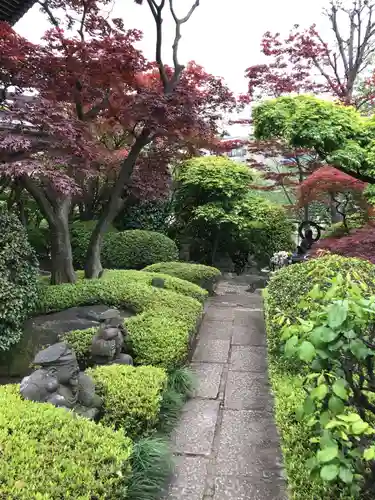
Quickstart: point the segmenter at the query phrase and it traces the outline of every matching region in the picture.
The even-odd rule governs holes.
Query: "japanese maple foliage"
[[[280,33],[265,33],[261,42],[261,50],[270,62],[249,67],[246,72],[249,81],[248,100],[252,100],[258,96],[270,96],[275,97],[292,93],[301,93],[330,94],[346,104],[354,104],[359,108],[375,98],[374,78],[364,73],[371,67],[375,49],[375,22],[373,18],[375,1],[354,0],[349,8],[339,0],[333,0],[324,13],[329,22],[334,35],[332,42],[325,40],[314,25],[306,29],[301,29],[299,25],[295,25],[286,38],[282,37]]]
[[[348,257],[353,257],[368,260],[374,264],[375,264],[375,227],[372,225],[368,225],[364,227],[353,231],[349,235],[338,238],[326,238],[319,241],[314,247],[314,255],[319,255],[319,252],[323,250],[327,251]]]
[[[319,168],[303,181],[299,188],[298,192],[299,202],[302,206],[316,200],[326,200],[328,195],[334,195],[338,193],[345,193],[349,192],[356,193],[362,193],[366,186],[365,183],[329,165],[326,165]]]

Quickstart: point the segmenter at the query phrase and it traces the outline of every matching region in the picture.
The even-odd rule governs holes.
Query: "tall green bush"
[[[20,340],[22,333],[22,324],[35,307],[38,299],[38,264],[35,253],[28,241],[26,231],[16,216],[1,209],[0,216],[0,351],[5,351]]]

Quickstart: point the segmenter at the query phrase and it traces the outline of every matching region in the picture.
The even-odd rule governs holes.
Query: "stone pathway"
[[[266,346],[261,295],[246,292],[248,285],[238,284],[232,280],[220,283],[215,297],[211,298],[199,333],[198,341],[191,366],[197,375],[199,384],[195,397],[186,404],[180,423],[173,436],[176,458],[176,471],[166,500],[283,500],[287,498],[282,472],[281,455],[278,436],[273,419],[273,410],[267,375]]]

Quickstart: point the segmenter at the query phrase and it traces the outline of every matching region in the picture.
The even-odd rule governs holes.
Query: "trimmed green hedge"
[[[169,276],[165,276],[165,283],[166,289],[155,288],[150,285],[154,274],[135,271],[108,271],[101,280],[80,280],[74,285],[68,284],[53,286],[43,286],[37,314],[59,311],[72,307],[83,305],[104,304],[130,309],[138,314],[125,322],[134,355],[134,359],[137,364],[150,364],[163,367],[169,370],[181,365],[185,360],[188,354],[191,336],[195,331],[203,309],[202,304],[195,299],[199,297],[202,301],[207,296],[206,292],[195,285]],[[88,333],[83,333],[86,339],[76,339],[79,345],[77,350],[81,353],[86,341],[89,348]]]
[[[163,234],[151,231],[137,230],[128,230],[108,235],[103,244],[102,258],[104,267],[114,269],[140,269],[157,262],[175,261],[178,257],[178,249],[175,242]]]
[[[133,439],[147,435],[156,427],[159,417],[162,396],[167,384],[167,375],[165,370],[151,366],[144,366],[136,367],[125,365],[111,365],[107,366],[97,366],[86,371],[94,379],[97,393],[103,398],[104,413],[101,422],[117,429],[123,428],[125,433]]]
[[[56,408],[51,405],[22,400],[19,395],[19,386],[8,385],[0,387],[0,497],[8,500],[55,499],[90,500],[94,498],[126,498],[126,484],[130,475],[129,461],[132,451],[132,441],[124,433],[73,415],[65,410]]]
[[[184,262],[160,262],[147,267],[142,271],[161,273],[179,278],[196,284],[212,293],[216,282],[221,277],[221,272],[216,268],[204,265]]]

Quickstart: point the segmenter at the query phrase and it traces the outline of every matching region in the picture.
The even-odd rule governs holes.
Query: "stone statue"
[[[21,394],[25,399],[34,401],[50,403],[58,407],[64,408],[68,410],[73,410],[80,415],[93,420],[98,414],[103,401],[95,392],[95,386],[91,378],[84,373],[79,371],[77,360],[74,351],[66,344],[62,342],[53,345],[39,352],[32,363],[41,367],[29,376],[25,377],[21,382],[20,389]]]
[[[101,314],[98,318],[101,324],[97,332],[92,340],[91,351],[92,358],[95,364],[101,365],[112,364],[122,364],[133,365],[133,360],[131,356],[122,352],[124,345],[124,336],[126,336],[126,332],[123,326],[119,311],[115,309],[110,309]]]

